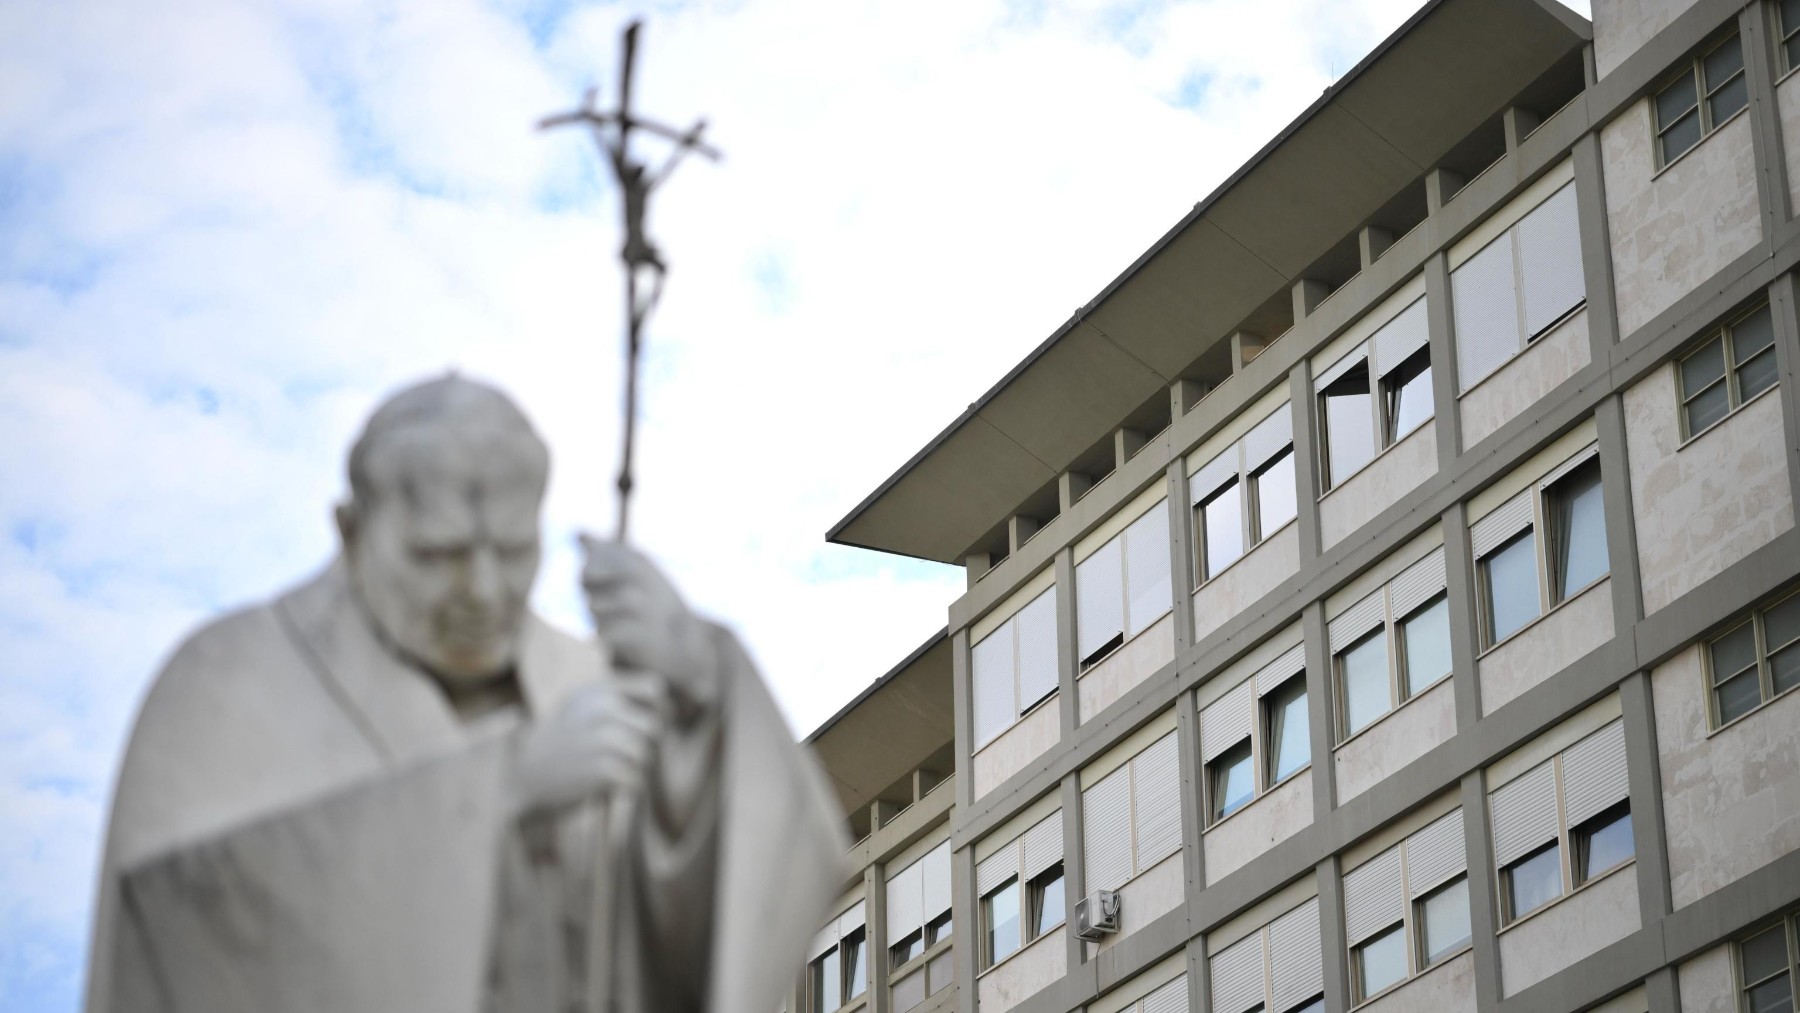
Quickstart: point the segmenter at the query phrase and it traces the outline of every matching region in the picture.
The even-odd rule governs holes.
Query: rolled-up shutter
[[[921,930],[925,922],[922,909],[924,863],[921,859],[889,877],[886,886],[886,910],[887,937],[890,944],[897,943],[913,933]]]
[[[1271,1004],[1273,1010],[1285,1010],[1323,991],[1322,948],[1317,898],[1315,896],[1277,919],[1269,925]]]
[[[1563,755],[1563,774],[1566,816],[1570,827],[1576,826],[1610,806],[1629,797],[1629,789],[1622,721],[1616,720],[1567,749]]]
[[[1124,533],[1127,610],[1126,638],[1134,637],[1170,610],[1173,604],[1171,570],[1169,517],[1167,500],[1159,500],[1149,511],[1131,524]]]
[[[1152,991],[1141,999],[1138,1007],[1141,1013],[1189,1013],[1187,981],[1185,973]]]
[[[927,923],[950,910],[952,906],[951,871],[951,846],[948,840],[928,852],[918,863],[922,869],[922,885],[921,890],[923,901],[922,920]]]
[[[1518,353],[1522,346],[1513,259],[1513,239],[1510,230],[1452,272],[1451,281],[1459,386],[1459,392],[1466,392]]]
[[[1463,872],[1466,867],[1466,856],[1462,810],[1458,808],[1411,835],[1406,841],[1407,884],[1410,895],[1416,898],[1437,885]]]
[[[1328,636],[1331,650],[1334,654],[1353,644],[1369,632],[1382,626],[1385,620],[1385,606],[1382,594],[1378,591],[1351,606],[1328,624]]]
[[[1124,631],[1124,611],[1122,591],[1122,540],[1115,536],[1076,566],[1078,652],[1079,658],[1086,659],[1107,642]]]
[[[1362,345],[1348,353],[1315,375],[1314,384],[1316,390],[1322,391],[1350,370],[1367,361],[1368,345]]]
[[[1438,595],[1446,586],[1444,549],[1440,546],[1405,570],[1391,582],[1390,587],[1393,614],[1398,618],[1404,618],[1416,608]]]
[[[1489,794],[1496,865],[1503,868],[1543,844],[1555,839],[1558,833],[1554,775],[1552,765],[1546,762]]]
[[[1427,346],[1429,338],[1425,299],[1421,297],[1381,328],[1372,340],[1375,372],[1379,376],[1385,376],[1415,352]]]
[[[1474,555],[1478,560],[1532,524],[1532,493],[1529,489],[1518,494],[1471,525],[1470,536]]]
[[[1346,931],[1349,944],[1355,946],[1371,936],[1401,920],[1404,912],[1404,895],[1402,890],[1400,852],[1396,846],[1344,875],[1343,882]]]
[[[1597,456],[1597,444],[1591,444],[1572,456],[1544,475],[1538,482],[1540,488],[1549,487],[1565,476]]]
[[[1291,677],[1304,671],[1305,660],[1303,644],[1297,644],[1261,670],[1255,676],[1255,689],[1258,697],[1264,696],[1280,687]]]
[[[1023,710],[1057,690],[1059,684],[1056,625],[1056,588],[1052,586],[1023,608],[1013,620],[1017,631],[1017,663],[1020,689],[1018,705]]]
[[[976,891],[978,897],[984,897],[1018,874],[1019,870],[1019,851],[1016,841],[1010,843],[977,865],[976,870]]]
[[[1083,842],[1087,890],[1115,889],[1130,879],[1133,871],[1131,840],[1132,828],[1129,770],[1128,766],[1117,769],[1083,792]]]
[[[1289,404],[1283,404],[1250,431],[1243,439],[1246,472],[1255,472],[1292,443],[1292,418]]]
[[[974,646],[971,652],[972,712],[976,748],[984,745],[1010,726],[1018,714],[1014,688],[1014,624],[1009,620]]]
[[[1535,336],[1585,299],[1585,285],[1581,255],[1576,187],[1572,181],[1526,215],[1517,226],[1525,336]]]
[[[1063,829],[1061,809],[1029,829],[1022,837],[1022,876],[1028,881],[1063,860]]]
[[[1149,746],[1131,761],[1137,860],[1135,871],[1140,874],[1165,857],[1178,851],[1181,845],[1181,815],[1177,734],[1170,732]]]
[[[1202,762],[1207,763],[1251,735],[1251,679],[1243,684],[1227,692],[1224,696],[1210,704],[1201,713],[1201,732]]]
[[[859,901],[839,917],[838,924],[838,931],[841,938],[847,936],[853,932],[864,927],[866,921],[865,916],[865,905],[864,901]]]
[[[1212,988],[1212,1013],[1242,1013],[1265,1002],[1264,965],[1261,931],[1229,946],[1210,958],[1210,976]]]
[[[1218,489],[1238,476],[1239,449],[1237,445],[1233,445],[1192,475],[1189,481],[1190,505],[1197,505],[1212,496]]]
[[[815,935],[808,950],[808,962],[815,960],[836,946],[839,940],[837,924],[834,920]]]

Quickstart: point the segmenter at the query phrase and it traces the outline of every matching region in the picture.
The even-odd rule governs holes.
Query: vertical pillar
[[[875,862],[864,871],[865,943],[869,948],[867,965],[870,973],[868,1004],[866,1008],[870,1013],[890,1013],[891,997],[887,989],[889,966],[885,886],[885,864]]]
[[[1189,500],[1185,458],[1178,457],[1168,465],[1166,477],[1166,506],[1169,512],[1171,586],[1173,591],[1174,656],[1179,659],[1193,643],[1192,580],[1190,561],[1194,559],[1193,547],[1195,534]]]
[[[1472,558],[1465,504],[1458,502],[1447,508],[1442,516],[1441,528],[1443,533],[1457,728],[1459,735],[1474,727],[1482,714],[1478,674],[1479,634],[1475,565]]]
[[[1635,521],[1632,505],[1622,394],[1606,396],[1596,407],[1595,415],[1603,491],[1603,507],[1613,603],[1615,635],[1626,637],[1631,642],[1630,632],[1642,617],[1642,588],[1636,548]]]
[[[1183,692],[1175,702],[1181,785],[1181,812],[1185,895],[1190,911],[1194,909],[1205,886],[1203,837],[1204,817],[1201,809],[1203,768],[1200,761],[1198,712],[1193,692]]]
[[[1350,996],[1347,943],[1339,857],[1331,854],[1315,867],[1315,879],[1318,892],[1324,996],[1325,1013],[1342,1013],[1350,1007]]]
[[[1170,386],[1171,408],[1171,420],[1178,420],[1195,406],[1211,390],[1208,385],[1192,379],[1182,378],[1174,381]]]
[[[1072,547],[1065,547],[1057,552],[1054,562],[1057,622],[1056,626],[1061,742],[1069,742],[1080,720],[1077,685],[1077,671],[1079,665],[1075,577]]]
[[[1428,214],[1437,214],[1467,182],[1462,175],[1451,170],[1440,167],[1434,167],[1425,173],[1424,182],[1426,191]]]
[[[1310,278],[1301,278],[1292,284],[1292,313],[1294,320],[1298,322],[1308,316],[1331,292],[1330,286],[1322,280]]]
[[[958,991],[955,1007],[958,1013],[976,1013],[976,977],[979,972],[980,935],[977,912],[977,900],[973,894],[975,886],[973,846],[968,846],[952,852],[952,916],[956,941],[952,947]]]
[[[1062,813],[1064,878],[1066,967],[1071,970],[1083,963],[1085,944],[1075,934],[1077,904],[1088,892],[1085,880],[1085,855],[1083,845],[1084,834],[1078,773],[1072,772],[1062,779],[1060,786]],[[963,937],[972,940],[973,934]]]
[[[1453,465],[1461,450],[1461,435],[1457,357],[1453,336],[1453,312],[1447,256],[1440,251],[1428,258],[1423,269],[1426,287],[1429,354],[1431,359],[1435,433],[1439,471],[1446,471]]]
[[[1739,27],[1748,85],[1753,146],[1757,167],[1759,205],[1762,216],[1762,248],[1766,257],[1791,235],[1789,190],[1780,117],[1774,91],[1773,44],[1769,36],[1767,14],[1762,4],[1749,4],[1739,13]]]
[[[1328,819],[1336,804],[1335,763],[1336,722],[1333,665],[1329,647],[1323,600],[1306,604],[1301,615],[1306,661],[1305,678],[1308,697],[1310,743],[1312,766],[1313,824],[1320,824]]]
[[[1800,380],[1796,380],[1800,373],[1800,290],[1797,286],[1797,275],[1789,274],[1777,279],[1770,289],[1771,310],[1776,340],[1774,344],[1778,373],[1779,396],[1781,400],[1786,461],[1792,502],[1800,505]]]
[[[1058,496],[1060,513],[1067,513],[1081,497],[1093,484],[1093,478],[1086,474],[1074,472],[1064,472],[1058,475]]]
[[[1300,565],[1303,570],[1322,553],[1322,538],[1318,504],[1321,487],[1316,439],[1318,430],[1315,420],[1317,404],[1312,392],[1310,371],[1306,360],[1301,360],[1289,373],[1289,386],[1297,487],[1297,515]]]
[[[1268,343],[1265,337],[1244,331],[1236,331],[1230,336],[1232,363],[1232,370],[1234,374],[1240,371],[1252,361],[1266,348]]]
[[[1600,136],[1597,130],[1582,136],[1573,149],[1573,168],[1577,191],[1578,223],[1591,357],[1593,362],[1604,363],[1610,359],[1613,347],[1620,339],[1605,191],[1604,169]]]
[[[966,807],[973,803],[972,747],[973,743],[969,630],[965,628],[955,631],[952,636],[953,748],[957,775],[955,791],[957,804]]]
[[[1393,244],[1395,236],[1389,230],[1376,226],[1363,226],[1358,232],[1359,263],[1362,270],[1367,270]]]
[[[1641,920],[1646,926],[1673,911],[1653,699],[1648,672],[1639,671],[1626,678],[1620,689]]]
[[[1511,153],[1517,150],[1528,135],[1540,125],[1542,119],[1534,112],[1519,106],[1510,106],[1504,110],[1502,117],[1506,151]]]
[[[1191,1011],[1210,1011],[1210,968],[1203,937],[1195,936],[1188,940],[1184,952],[1188,985],[1188,998],[1187,1009]]]
[[[993,565],[992,554],[984,552],[966,554],[963,559],[963,564],[965,571],[967,589],[973,589],[979,580]]]
[[[1464,826],[1472,943],[1474,954],[1476,1003],[1477,1013],[1490,1013],[1497,1009],[1501,996],[1498,944],[1499,906],[1484,775],[1482,771],[1472,771],[1461,779],[1460,794]]]
[[[1115,470],[1122,469],[1130,458],[1145,445],[1147,439],[1146,434],[1139,430],[1128,428],[1121,428],[1114,432]]]
[[[1036,518],[1024,515],[1012,515],[1008,520],[1008,530],[1009,552],[1016,553],[1040,529],[1040,523]]]
[[[1671,966],[1659,969],[1651,973],[1645,980],[1649,1013],[1682,1013],[1679,996],[1676,969]]]

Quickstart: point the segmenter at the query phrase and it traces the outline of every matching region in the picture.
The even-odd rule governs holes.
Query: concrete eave
[[[1433,0],[1399,28],[826,534],[828,541],[951,563],[1098,441],[1307,269],[1531,84],[1591,38],[1589,23],[1554,0]]]
[[[814,750],[846,812],[869,805],[881,792],[919,766],[927,757],[951,743],[953,736],[952,665],[948,629],[938,631],[803,740]]]

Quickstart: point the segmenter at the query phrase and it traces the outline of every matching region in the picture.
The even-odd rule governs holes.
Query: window
[[[845,1002],[859,997],[865,992],[868,978],[866,943],[866,929],[860,928],[844,938],[840,945],[843,953],[843,965],[845,973]]]
[[[1792,596],[1752,613],[1748,620],[1708,644],[1707,659],[1714,705],[1714,728],[1734,720],[1769,700],[1800,685],[1800,617],[1800,596]]]
[[[1792,1013],[1794,1006],[1793,982],[1796,974],[1788,938],[1792,918],[1739,942],[1739,966],[1744,997],[1743,1008],[1752,1013]]]
[[[1083,887],[1086,891],[1115,890],[1179,852],[1182,846],[1180,753],[1173,727],[1154,741],[1082,788],[1082,845],[1085,858]],[[1105,768],[1096,766],[1088,768],[1089,777]],[[1111,757],[1098,762],[1111,763]]]
[[[984,966],[992,966],[1019,949],[1021,944],[1018,880],[1013,878],[983,897],[981,902],[982,916],[985,933]]]
[[[1781,63],[1784,70],[1791,70],[1800,65],[1800,0],[1780,0],[1777,9],[1778,35],[1782,59]]]
[[[1014,724],[1024,714],[1055,693],[1059,685],[1056,620],[1056,589],[1051,585],[973,645],[970,656],[972,709],[976,748],[984,746]]]
[[[1575,884],[1580,885],[1621,864],[1635,855],[1629,801],[1614,805],[1571,831],[1575,852]]]
[[[807,966],[805,1008],[813,1013],[830,1013],[866,991],[869,974],[866,946],[867,932],[864,920],[864,904],[860,901],[825,926],[815,941],[814,957]]]
[[[1501,870],[1506,908],[1506,921],[1516,920],[1561,896],[1560,848],[1554,841]]]
[[[812,962],[810,974],[811,996],[811,1008],[817,1013],[826,1013],[841,1007],[844,1003],[840,951],[834,947]]]
[[[1310,764],[1310,725],[1304,674],[1292,678],[1264,698],[1269,760],[1267,783],[1273,786]]]
[[[1075,568],[1077,653],[1083,670],[1099,662],[1118,646],[1136,637],[1173,609],[1168,506],[1166,499],[1154,503],[1133,519],[1124,529],[1079,561]]]
[[[1549,547],[1552,573],[1552,603],[1562,602],[1608,574],[1608,555],[1598,458],[1592,458],[1546,488],[1546,510],[1551,543]]]
[[[1738,407],[1778,382],[1773,342],[1773,323],[1769,306],[1765,303],[1725,325],[1699,348],[1680,361],[1678,369],[1684,436],[1690,437],[1705,431]]]
[[[1374,458],[1376,451],[1373,408],[1368,367],[1364,360],[1335,379],[1321,390],[1321,422],[1326,431],[1322,445],[1325,452],[1326,466],[1323,471],[1330,488],[1335,488]]]
[[[926,933],[928,946],[934,946],[939,943],[947,941],[953,938],[953,925],[951,913],[946,912],[928,923]]]
[[[936,976],[931,969],[952,957],[951,934],[951,843],[946,839],[914,861],[896,870],[890,865],[886,883],[886,928],[890,947],[888,969],[891,1009],[898,1013],[913,1009],[949,980],[949,972]]]
[[[1402,691],[1404,697],[1409,698],[1452,673],[1447,598],[1441,595],[1400,621]]]
[[[1467,876],[1460,876],[1418,902],[1418,918],[1423,927],[1420,949],[1421,965],[1430,966],[1469,942],[1471,937]]]
[[[1361,345],[1347,353],[1318,375],[1321,478],[1327,489],[1337,487],[1375,458],[1379,452],[1399,441],[1433,416],[1427,324],[1424,298],[1417,298]]]
[[[1338,658],[1339,675],[1342,688],[1342,714],[1346,735],[1353,735],[1390,710],[1386,633],[1383,627],[1340,654]]]
[[[1384,417],[1386,425],[1385,440],[1388,445],[1395,443],[1435,416],[1429,348],[1423,348],[1413,354],[1383,379]]]
[[[1479,561],[1486,631],[1485,642],[1489,645],[1496,644],[1539,616],[1535,540],[1530,528]]]
[[[1216,822],[1241,808],[1254,797],[1254,780],[1251,759],[1251,742],[1245,739],[1240,745],[1228,751],[1208,765],[1208,779],[1211,791],[1211,821]]]
[[[1218,1013],[1249,1013],[1266,1010],[1294,1013],[1313,1009],[1324,988],[1319,900],[1313,896],[1250,933],[1222,947],[1209,939],[1210,1009]],[[1166,1006],[1158,1004],[1157,1009],[1187,1009],[1179,1000]]]
[[[1248,549],[1278,532],[1296,517],[1297,492],[1289,407],[1285,404],[1259,422],[1237,442],[1217,454],[1189,476],[1189,500],[1192,505],[1195,538],[1194,563],[1196,586],[1210,580],[1244,555]]]
[[[1509,230],[1453,268],[1451,278],[1453,328],[1459,393],[1467,392],[1571,316],[1586,300],[1575,184],[1569,182],[1522,215]],[[1535,191],[1520,200],[1536,199]],[[1510,205],[1501,215],[1514,213]]]
[[[1353,966],[1356,1001],[1361,1001],[1406,978],[1407,974],[1407,961],[1404,939],[1404,925],[1397,925],[1355,948]]]
[[[924,952],[924,934],[922,930],[913,932],[890,947],[890,966],[898,967],[912,960]]]
[[[1200,528],[1202,552],[1198,568],[1203,581],[1215,576],[1243,555],[1244,547],[1243,517],[1237,483],[1234,479],[1197,508],[1197,521]]]
[[[1297,489],[1294,468],[1294,457],[1291,445],[1252,476],[1252,491],[1256,504],[1256,526],[1252,536],[1252,542],[1260,542],[1296,517]]]
[[[1736,34],[1694,59],[1656,93],[1654,103],[1658,147],[1662,165],[1666,165],[1690,149],[1747,104],[1747,88],[1740,39]]]
[[[1323,997],[1320,995],[1289,1009],[1286,1013],[1323,1013],[1324,1009]]]
[[[1031,939],[1035,940],[1063,923],[1065,919],[1065,903],[1063,867],[1060,862],[1034,878],[1029,885]]]
[[[1339,742],[1352,737],[1451,673],[1443,548],[1438,547],[1412,563],[1382,587],[1334,615],[1327,625],[1328,645],[1334,656],[1336,732]]]

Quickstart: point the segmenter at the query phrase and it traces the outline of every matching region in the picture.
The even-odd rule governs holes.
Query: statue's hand
[[[657,741],[663,736],[669,707],[662,684],[652,680],[609,678],[581,686],[551,716],[527,726],[509,787],[512,812],[517,815],[560,808],[597,795],[642,791],[654,760]]]
[[[584,535],[580,538],[587,555],[581,580],[596,631],[610,653],[615,669],[653,674],[665,680],[675,701],[679,721],[690,722],[713,709],[721,692],[719,663],[709,627],[687,607],[672,584],[648,558],[624,544]]]

